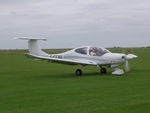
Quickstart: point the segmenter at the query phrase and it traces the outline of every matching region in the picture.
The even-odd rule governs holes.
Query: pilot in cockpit
[[[90,55],[93,56],[98,56],[97,52],[98,52],[97,48],[95,47],[94,47],[90,49]]]
[[[102,56],[105,52],[100,48],[93,47],[91,48],[90,49],[90,55],[93,56]]]

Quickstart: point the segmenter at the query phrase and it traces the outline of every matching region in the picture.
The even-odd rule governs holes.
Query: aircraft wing
[[[98,64],[94,62],[89,60],[77,59],[68,59],[58,58],[54,58],[47,56],[40,56],[28,54],[26,54],[24,55],[28,57],[40,59],[47,60],[50,62],[58,63],[72,65],[82,64],[83,65],[96,65]]]

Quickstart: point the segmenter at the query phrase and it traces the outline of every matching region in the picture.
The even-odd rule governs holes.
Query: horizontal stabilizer
[[[15,38],[15,39],[28,40],[41,40],[46,41],[48,39],[44,38],[38,38],[26,37],[23,37],[19,38]]]

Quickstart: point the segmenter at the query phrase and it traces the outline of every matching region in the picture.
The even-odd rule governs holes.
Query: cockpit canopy
[[[100,47],[81,47],[76,49],[75,48],[75,52],[81,54],[93,56],[101,56],[107,53],[110,53],[110,51],[104,48]]]
[[[74,51],[78,53],[87,55],[87,53],[88,47],[80,47],[82,48],[78,48]]]

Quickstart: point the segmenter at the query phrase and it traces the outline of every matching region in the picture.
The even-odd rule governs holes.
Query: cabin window
[[[79,48],[74,51],[81,54],[85,54],[86,56],[87,52],[87,47],[82,47],[84,48]]]
[[[100,56],[105,55],[103,54],[110,52],[108,50],[101,48],[94,47],[90,47],[89,52],[90,55],[93,56]]]

